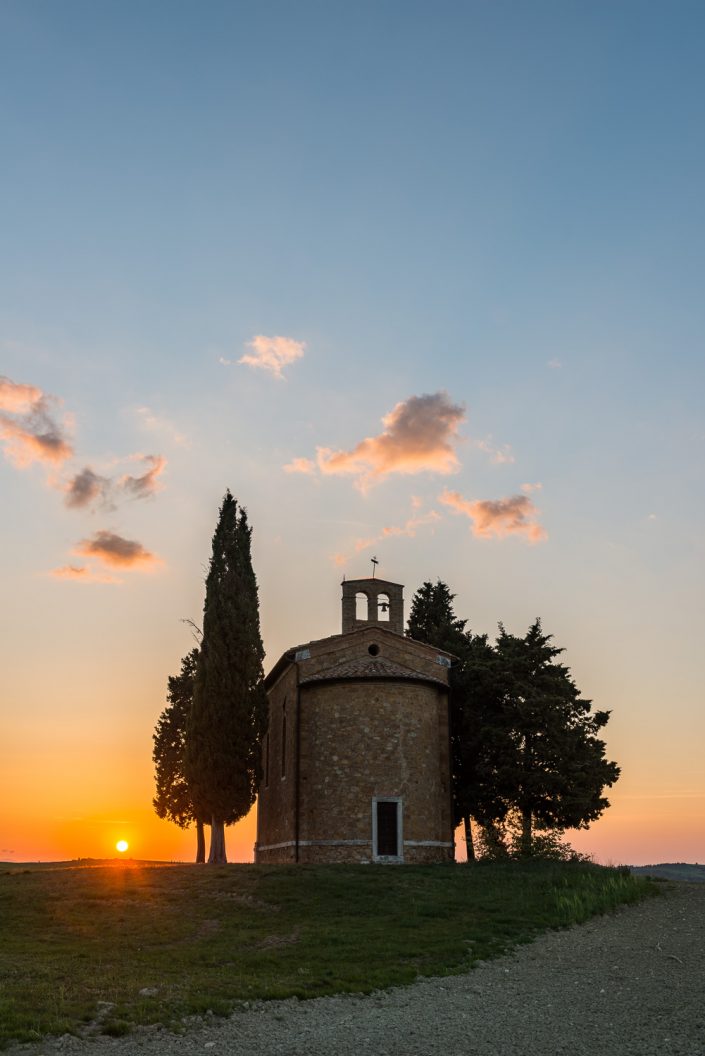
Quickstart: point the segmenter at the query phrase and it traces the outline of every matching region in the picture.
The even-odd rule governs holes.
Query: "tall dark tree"
[[[467,621],[457,618],[454,612],[453,603],[456,596],[443,581],[439,580],[434,584],[427,580],[414,594],[407,626],[407,635],[415,640],[431,644],[450,652],[462,659],[467,646],[468,634],[465,629]]]
[[[499,781],[500,762],[505,757],[510,736],[505,724],[501,682],[498,676],[496,654],[486,635],[468,636],[467,647],[456,669],[451,668],[450,713],[451,718],[452,782],[455,824],[463,824],[469,861],[474,860],[475,852],[471,819],[486,829],[493,829],[505,819],[509,807],[505,792]]]
[[[610,804],[603,791],[618,780],[620,770],[616,763],[606,760],[604,742],[598,735],[609,720],[609,711],[592,711],[592,702],[582,698],[568,668],[555,660],[564,650],[552,645],[552,636],[545,635],[538,618],[522,639],[509,634],[501,625],[496,647],[497,680],[501,684],[503,737],[501,755],[496,759],[498,791],[520,819],[519,849],[522,856],[531,856],[534,850],[534,831],[561,832],[570,828],[587,828]]]
[[[203,620],[203,635],[195,680],[193,704],[187,726],[186,749],[186,774],[193,798],[211,817],[210,863],[226,862],[224,826],[245,817],[254,802],[260,773],[260,745],[265,723],[265,704],[262,667],[264,654],[260,633],[257,584],[251,561],[251,532],[245,511],[228,491],[221,506],[213,539],[212,554],[207,578]]]
[[[445,583],[424,583],[413,599],[407,633],[418,640],[429,642],[456,655],[450,673],[451,780],[456,824],[464,823],[469,861],[474,855],[471,818],[499,840],[506,821],[520,818],[519,854],[530,856],[543,842],[534,833],[560,833],[572,827],[587,827],[609,804],[603,792],[619,778],[619,767],[605,758],[605,745],[598,735],[609,719],[609,711],[592,711],[591,701],[582,699],[567,667],[555,661],[563,650],[552,645],[537,619],[523,639],[508,634],[502,626],[495,647],[483,636],[473,636],[453,611],[454,596]]]
[[[463,824],[469,862],[475,857],[471,818],[485,823],[504,815],[507,807],[497,793],[494,758],[496,745],[500,735],[497,719],[499,701],[495,688],[496,672],[493,664],[494,653],[485,636],[474,636],[466,628],[467,621],[457,618],[453,605],[455,596],[444,582],[439,580],[434,584],[426,581],[413,597],[407,628],[408,636],[448,651],[455,656],[449,675],[449,715],[451,746],[451,782],[455,825]]]
[[[197,847],[196,862],[205,862],[204,824],[194,805],[185,772],[186,725],[192,704],[198,649],[194,648],[183,658],[179,675],[168,677],[167,705],[160,715],[153,736],[153,758],[155,766],[156,793],[153,802],[157,817],[169,819],[183,829],[195,823],[197,832]]]

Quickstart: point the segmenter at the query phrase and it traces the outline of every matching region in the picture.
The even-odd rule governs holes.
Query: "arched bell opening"
[[[355,619],[361,621],[367,621],[369,618],[369,597],[363,592],[358,592],[355,597]]]

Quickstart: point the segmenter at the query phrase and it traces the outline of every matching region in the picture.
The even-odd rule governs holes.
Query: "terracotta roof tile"
[[[442,679],[406,667],[396,662],[380,657],[365,656],[348,660],[308,676],[305,675],[305,666],[301,667],[302,676],[299,684],[340,679],[358,679],[362,678],[377,679],[398,679],[430,681],[445,686],[446,682]]]

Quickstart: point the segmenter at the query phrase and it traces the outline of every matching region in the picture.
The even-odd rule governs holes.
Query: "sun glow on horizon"
[[[116,850],[121,853],[123,853],[127,851],[129,847],[128,841],[121,839],[116,844]]]

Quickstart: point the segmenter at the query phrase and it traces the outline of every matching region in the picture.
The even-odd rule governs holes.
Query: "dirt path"
[[[221,1053],[230,1056],[464,1056],[663,1056],[705,1056],[705,884],[672,884],[665,896],[566,931],[551,932],[503,959],[484,963],[466,975],[423,980],[412,986],[366,997],[343,997],[258,1004],[226,1020],[208,1019],[182,1037],[155,1030],[138,1031],[124,1039],[97,1038],[87,1043],[67,1037],[36,1046],[19,1047],[31,1054],[112,1052],[117,1056],[190,1056]]]

